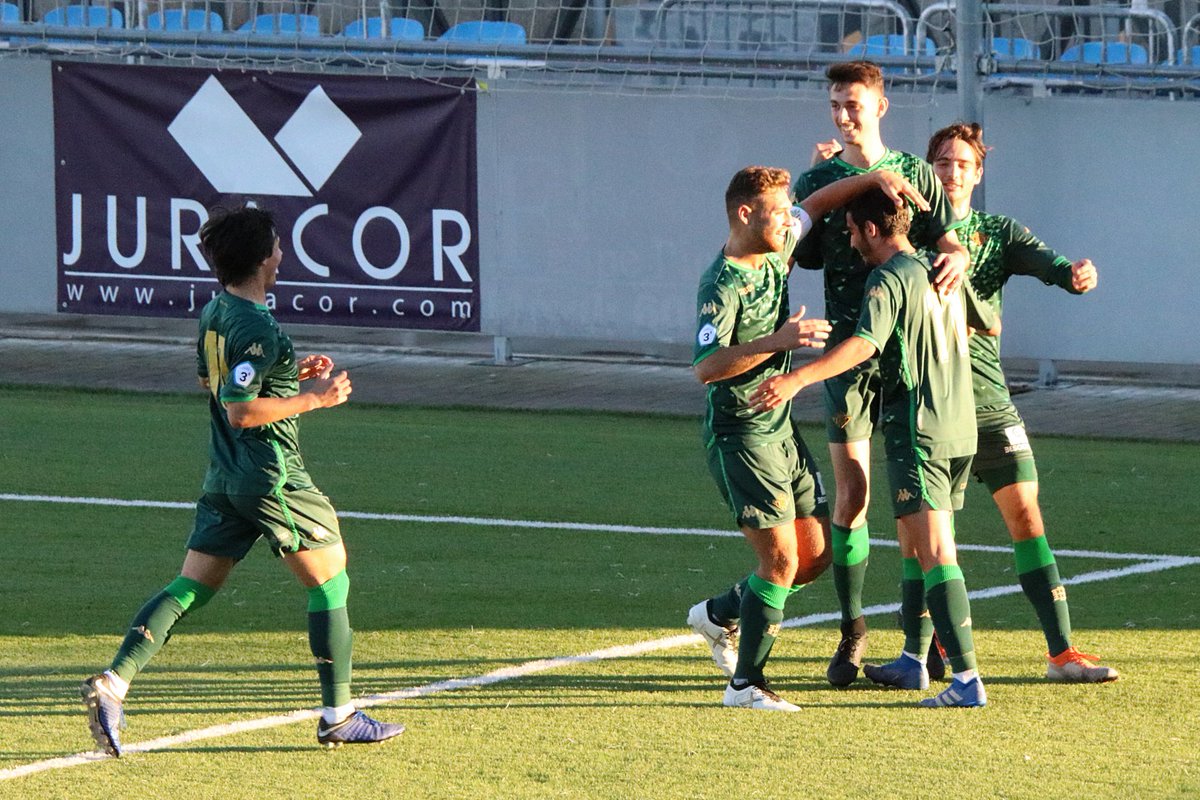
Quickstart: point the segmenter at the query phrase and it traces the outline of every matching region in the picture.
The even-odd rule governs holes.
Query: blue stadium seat
[[[0,4],[0,22],[7,23],[17,23],[21,21],[21,15],[20,8],[14,3],[4,2]]]
[[[991,53],[997,61],[1036,60],[1040,58],[1037,46],[1031,40],[1024,38],[994,37],[991,41]]]
[[[904,36],[900,34],[880,34],[869,36],[866,41],[854,45],[849,49],[848,54],[854,56],[902,56],[906,54],[906,41]],[[926,37],[924,44],[924,55],[932,56],[936,54],[936,46],[932,39]]]
[[[70,27],[101,27],[124,28],[124,18],[120,10],[107,8],[99,5],[70,5],[55,8],[45,13],[42,20],[45,24]]]
[[[261,14],[239,26],[239,32],[273,35],[285,35],[307,37],[317,37],[321,35],[319,16],[306,14],[278,13],[280,14]]]
[[[449,42],[522,45],[526,43],[526,32],[520,24],[511,22],[487,21],[472,21],[455,24],[439,37],[439,41]]]
[[[224,30],[224,24],[220,15],[215,12],[205,12],[199,9],[193,9],[186,12],[180,9],[170,9],[163,12],[154,12],[148,15],[146,23],[147,29],[152,30],[183,31],[206,31],[219,32]]]
[[[1087,42],[1081,45],[1075,45],[1066,49],[1059,58],[1063,62],[1080,62],[1094,64],[1119,64],[1142,65],[1149,63],[1147,51],[1142,45],[1117,42]]]
[[[1200,45],[1194,45],[1189,48],[1180,49],[1177,53],[1177,57],[1176,64],[1183,65],[1188,65],[1192,66],[1200,64]]]
[[[393,40],[408,41],[422,41],[425,37],[425,31],[423,25],[417,20],[401,17],[391,17],[388,22],[389,38]],[[366,20],[365,29],[362,19],[357,19],[347,24],[341,34],[347,37],[377,39],[382,38],[382,23],[380,17],[371,17]]]

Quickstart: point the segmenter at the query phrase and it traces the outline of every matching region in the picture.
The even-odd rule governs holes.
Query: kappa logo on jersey
[[[908,502],[915,499],[916,495],[912,494],[907,488],[902,488],[896,495],[896,502]]]
[[[324,185],[362,135],[361,131],[332,101],[321,86],[315,86],[275,136],[273,144],[215,77],[210,76],[169,125],[167,130],[216,191],[223,194],[268,195],[310,197]]]
[[[700,307],[699,312],[700,316],[711,316],[716,314],[718,309],[715,302],[710,301],[705,303]]]
[[[248,387],[254,380],[256,372],[253,366],[248,362],[242,362],[233,368],[231,372],[232,377],[235,384],[243,388]]]
[[[263,357],[264,353],[262,345],[256,342],[251,345],[247,348],[247,354],[252,356]]]
[[[708,346],[717,340],[717,329],[713,324],[708,323],[701,328],[698,334],[697,341],[702,346]]]
[[[885,293],[881,287],[877,286],[873,286],[867,291],[867,296],[874,299],[879,299],[884,297]]]

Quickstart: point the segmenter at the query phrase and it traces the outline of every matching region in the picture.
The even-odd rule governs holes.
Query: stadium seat
[[[185,12],[180,9],[170,9],[163,12],[154,12],[148,15],[146,23],[147,29],[152,30],[180,31],[184,30],[193,31],[206,31],[219,32],[224,30],[224,24],[222,18],[215,12],[205,12],[199,9],[192,9]]]
[[[70,27],[101,27],[124,28],[124,17],[119,9],[112,9],[99,5],[70,5],[55,8],[45,13],[42,20],[45,24]]]
[[[1066,49],[1059,58],[1060,62],[1080,62],[1094,64],[1120,64],[1143,65],[1149,62],[1146,49],[1141,45],[1116,42],[1087,42],[1081,45],[1075,45]]]
[[[319,16],[306,14],[278,13],[280,14],[261,14],[239,26],[239,32],[273,35],[286,35],[306,37],[317,37],[321,35]]]
[[[388,22],[389,39],[407,41],[419,41],[425,39],[425,31],[423,25],[417,20],[401,17],[391,17]],[[346,25],[341,34],[346,37],[376,39],[382,38],[382,23],[380,17],[371,17],[366,20],[365,27],[362,19],[357,19]]]
[[[439,37],[439,41],[450,42],[519,45],[526,44],[526,32],[519,23],[491,21],[471,21],[455,24]]]
[[[854,45],[849,49],[848,54],[854,56],[901,56],[906,55],[906,38],[900,34],[880,34],[869,36],[865,41]],[[925,37],[923,55],[932,56],[936,54],[936,46],[932,39]]]
[[[0,4],[0,22],[7,23],[17,23],[21,21],[21,15],[20,8],[14,3],[4,2]]]
[[[1180,49],[1177,53],[1177,57],[1176,64],[1193,66],[1200,64],[1200,45],[1194,45],[1189,48]]]
[[[1024,38],[994,37],[991,41],[991,54],[998,61],[1035,60],[1040,58],[1037,46],[1031,40]]]

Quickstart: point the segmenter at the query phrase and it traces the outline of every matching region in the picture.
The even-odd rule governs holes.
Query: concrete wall
[[[483,332],[518,337],[564,337],[642,343],[690,342],[696,279],[725,239],[722,192],[734,170],[754,162],[803,169],[814,141],[832,136],[826,101],[816,92],[784,101],[700,98],[678,94],[622,96],[541,90],[505,91],[482,93],[479,106],[479,190]],[[1026,278],[1014,281],[1009,290],[1004,346],[1007,356],[1095,361],[1200,364],[1200,340],[1192,334],[1190,311],[1200,297],[1189,235],[1200,196],[1194,165],[1200,162],[1200,103],[1078,98],[1029,99],[992,96],[986,100],[986,128],[994,149],[987,166],[987,208],[1014,216],[1069,258],[1092,257],[1101,271],[1100,289],[1080,299]],[[0,312],[52,313],[56,304],[50,63],[39,59],[0,59],[0,111],[7,127],[0,153]],[[954,96],[896,96],[885,124],[886,140],[893,146],[922,153],[929,133],[955,117]],[[820,274],[806,273],[793,277],[793,300],[820,311]]]

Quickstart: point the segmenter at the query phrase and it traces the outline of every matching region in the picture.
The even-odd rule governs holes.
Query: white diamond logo
[[[346,115],[333,103],[322,87],[316,86],[275,137],[275,141],[314,188],[319,191],[363,134]]]
[[[311,197],[313,192],[216,78],[210,76],[169,125],[168,131],[213,187],[220,193]],[[363,134],[333,102],[321,87],[316,86],[275,137],[278,145],[315,190],[320,190]]]

